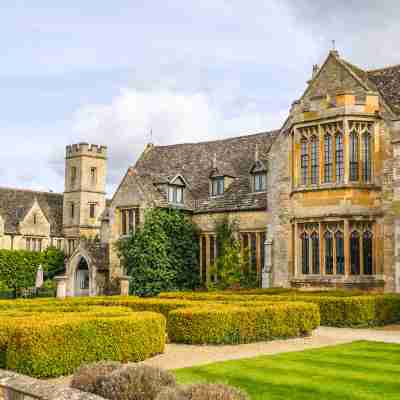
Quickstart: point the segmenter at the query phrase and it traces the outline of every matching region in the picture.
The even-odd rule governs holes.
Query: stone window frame
[[[180,185],[173,184],[169,184],[167,188],[167,190],[168,202],[171,204],[175,204],[180,205],[184,204],[184,186]]]
[[[211,183],[210,187],[211,191],[211,196],[214,197],[223,196],[225,192],[225,176],[216,176],[211,178]]]
[[[41,237],[29,235],[30,236],[24,236],[25,240],[25,247],[27,251],[42,252],[43,248],[43,237]]]
[[[120,221],[120,233],[121,237],[136,233],[135,232],[140,223],[140,208],[137,206],[125,206],[123,207],[119,207]]]
[[[298,267],[297,272],[304,276],[332,277],[335,276],[370,276],[376,274],[375,241],[375,236],[374,229],[376,225],[376,221],[364,220],[359,221],[348,219],[338,219],[334,221],[302,222],[297,223],[297,231],[298,235],[295,240],[295,248],[299,250],[295,252]],[[311,238],[313,234],[318,236],[324,240],[319,240],[319,253],[320,273],[315,275],[313,267],[315,263],[313,259],[315,255],[313,251]],[[358,237],[359,241],[359,245],[354,249],[357,253],[352,255],[352,238]],[[327,240],[329,237],[331,249],[329,259],[327,259]],[[351,258],[355,257],[360,266],[355,269]],[[348,243],[346,243],[345,230],[346,220],[348,224]],[[345,258],[346,246],[348,246],[348,259]],[[305,242],[308,246],[305,250]],[[307,258],[303,259],[303,253]]]
[[[374,134],[376,121],[351,116],[324,122],[311,123],[307,125],[294,128],[294,143],[299,146],[298,158],[294,161],[298,166],[298,176],[291,178],[296,182],[294,187],[303,190],[308,188],[312,189],[349,184],[364,184],[368,185],[374,183],[374,161],[373,157],[375,145]],[[311,164],[313,159],[311,141],[314,134],[318,138],[319,146],[318,169],[315,164],[314,171],[318,170],[318,178],[313,177]],[[355,164],[351,164],[351,134],[355,135],[357,141],[356,145]],[[326,149],[325,140],[330,134],[330,145]],[[304,166],[304,157],[307,157],[307,167]],[[352,169],[357,168],[356,174],[352,175]],[[327,172],[327,166],[331,170]]]

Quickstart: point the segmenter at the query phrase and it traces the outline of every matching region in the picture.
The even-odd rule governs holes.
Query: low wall
[[[59,386],[43,381],[26,376],[3,370],[0,370],[0,400],[81,400],[105,400],[98,396],[73,389]]]

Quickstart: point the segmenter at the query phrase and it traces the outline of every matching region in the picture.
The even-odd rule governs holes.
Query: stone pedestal
[[[272,269],[273,265],[272,258],[272,251],[273,241],[270,235],[267,234],[266,239],[264,243],[264,255],[265,253],[264,261],[264,265],[262,271],[262,280],[261,284],[262,288],[268,288],[272,287]]]
[[[126,276],[123,276],[119,278],[120,286],[120,295],[123,296],[129,296],[129,283],[130,277]]]
[[[67,293],[67,276],[56,276],[54,279],[57,285],[57,291],[56,295],[58,299],[59,298],[63,299],[66,297]]]

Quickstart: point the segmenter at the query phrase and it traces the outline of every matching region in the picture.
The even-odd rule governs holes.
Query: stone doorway
[[[88,296],[89,294],[90,284],[90,280],[89,267],[87,262],[85,258],[83,257],[82,256],[77,266],[75,274],[75,295],[78,296]]]

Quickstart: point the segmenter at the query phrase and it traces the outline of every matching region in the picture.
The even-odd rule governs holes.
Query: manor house
[[[263,287],[280,286],[302,288],[355,288],[378,291],[400,291],[400,65],[374,70],[364,70],[342,59],[336,51],[331,51],[321,67],[314,66],[312,76],[301,98],[293,103],[286,121],[280,129],[223,140],[163,146],[148,144],[134,166],[129,167],[112,199],[106,200],[105,189],[107,151],[105,147],[81,143],[66,147],[65,190],[63,194],[47,193],[0,188],[0,247],[40,251],[50,244],[64,249],[69,256],[65,276],[59,277],[68,296],[105,293],[125,276],[113,246],[121,236],[130,234],[144,221],[144,210],[154,207],[183,209],[193,220],[200,230],[200,275],[204,283],[212,278],[209,267],[217,256],[215,223],[223,215],[237,221],[242,249],[249,248],[251,266],[257,271]],[[99,236],[99,241],[82,241],[81,236]]]

